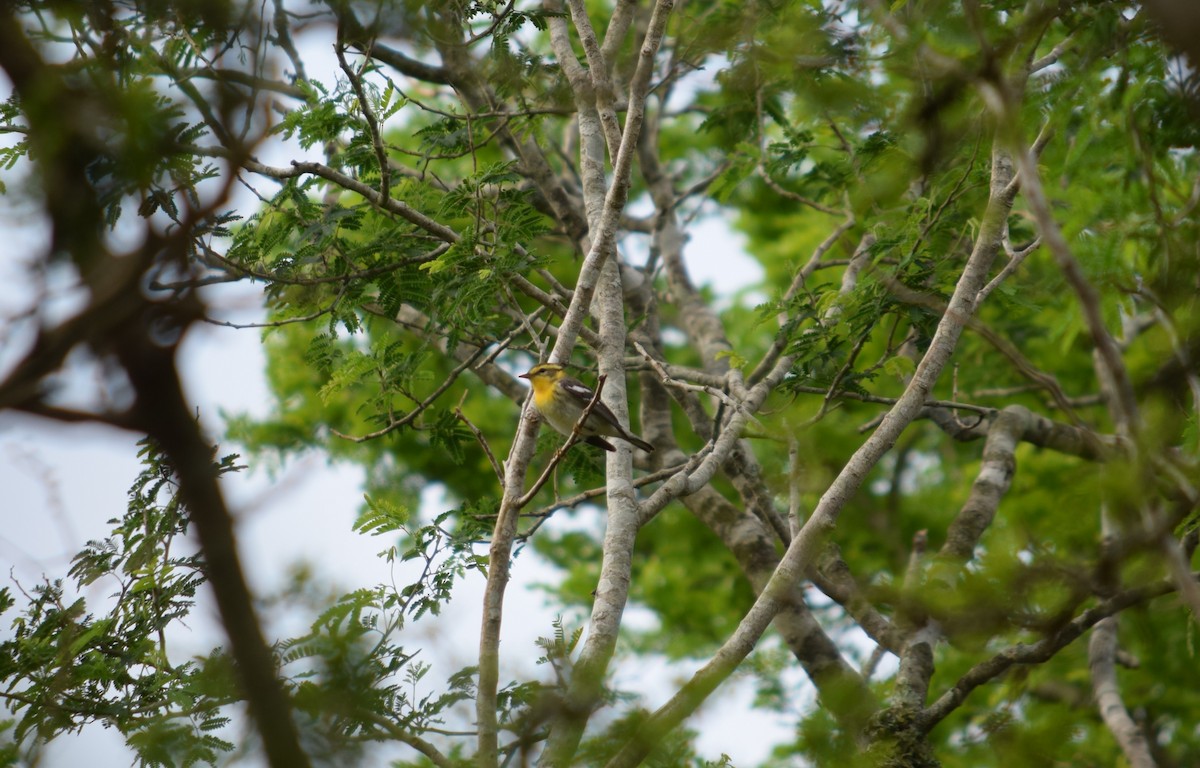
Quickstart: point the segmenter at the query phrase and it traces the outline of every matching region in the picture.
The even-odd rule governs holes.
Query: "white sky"
[[[124,513],[127,490],[139,471],[135,445],[139,437],[100,426],[68,426],[0,412],[0,568],[6,567],[2,583],[11,586],[9,574],[27,588],[44,577],[65,577],[70,558],[87,541],[110,533],[106,521]],[[287,583],[290,568],[305,562],[331,590],[345,591],[392,580],[388,564],[375,555],[391,542],[351,531],[362,497],[360,469],[330,464],[320,455],[293,462],[273,478],[261,469],[227,476],[224,488],[237,517],[242,557],[253,587],[261,596],[274,593]],[[270,400],[263,374],[265,363],[257,331],[198,325],[189,331],[178,358],[187,391],[212,439],[223,434],[222,413],[268,414]],[[764,760],[772,744],[790,737],[790,726],[777,716],[750,710],[753,688],[746,680],[731,680],[688,725],[702,733],[697,744],[709,760],[727,752],[739,766]],[[0,252],[0,375],[4,374],[29,344],[28,329],[15,329],[9,319],[29,305],[37,293],[20,265],[35,259],[45,250],[45,236],[17,197],[0,197],[0,237],[8,253]],[[545,673],[532,663],[540,654],[533,641],[551,634],[554,616],[533,584],[555,581],[557,574],[528,551],[516,562],[507,595],[502,651],[506,664],[501,680]],[[454,601],[441,616],[409,627],[407,645],[425,647],[421,658],[436,665],[426,679],[431,687],[457,669],[475,661],[483,580],[477,573],[464,578]],[[696,281],[727,295],[762,279],[761,269],[744,254],[744,241],[721,221],[709,219],[690,226],[689,263]],[[124,765],[132,759],[114,730],[90,727],[55,742],[45,756],[44,765]],[[617,686],[647,692],[646,706],[659,706],[696,665],[646,665],[615,669]],[[224,641],[211,602],[204,593],[187,629],[177,632],[172,642],[182,654],[203,653]],[[227,318],[244,322],[263,317],[255,287],[223,287],[216,302]],[[303,632],[311,616],[282,615],[270,627],[280,636]],[[65,381],[72,390],[87,392],[95,382],[77,375]],[[426,494],[429,514],[443,511],[435,488]],[[90,600],[103,601],[107,586],[98,583],[86,593]],[[0,637],[10,633],[7,621],[0,626]],[[72,307],[69,301],[60,304],[63,315]],[[11,191],[16,191],[11,176],[4,175]],[[9,91],[0,81],[0,98]],[[222,454],[237,447],[222,445]]]

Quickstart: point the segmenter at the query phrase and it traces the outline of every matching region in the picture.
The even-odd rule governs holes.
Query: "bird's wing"
[[[595,391],[574,378],[566,377],[559,382],[568,394],[579,402],[581,407],[585,407],[592,401]],[[615,415],[603,402],[597,401],[591,412],[601,420],[617,430],[618,435],[624,431]]]

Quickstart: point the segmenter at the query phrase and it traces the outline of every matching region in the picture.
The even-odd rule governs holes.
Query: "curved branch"
[[[1117,636],[1117,616],[1109,616],[1098,622],[1093,629],[1088,646],[1089,665],[1097,707],[1105,724],[1133,768],[1155,768],[1156,764],[1151,754],[1145,735],[1130,716],[1123,702],[1117,678],[1115,666],[1118,651]]]
[[[961,705],[968,695],[977,688],[993,680],[1015,665],[1043,663],[1079,638],[1085,631],[1104,619],[1134,605],[1174,592],[1177,586],[1170,580],[1122,592],[1085,611],[1051,635],[1031,644],[1019,643],[1005,649],[989,659],[974,666],[919,716],[922,730],[929,731]]]
[[[968,498],[948,528],[945,541],[939,554],[955,562],[965,563],[973,556],[976,545],[995,515],[1001,500],[1009,488],[1016,469],[1015,451],[1026,430],[1029,412],[1022,409],[1006,408],[992,421],[984,448],[981,465]]]

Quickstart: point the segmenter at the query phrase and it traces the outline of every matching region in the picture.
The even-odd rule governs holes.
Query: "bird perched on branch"
[[[532,383],[534,405],[543,418],[556,430],[565,435],[570,435],[595,395],[595,391],[576,379],[567,375],[561,365],[542,362],[520,376]],[[608,451],[614,451],[615,447],[601,436],[618,437],[647,452],[654,452],[654,447],[622,426],[609,408],[597,400],[579,431],[584,441]]]

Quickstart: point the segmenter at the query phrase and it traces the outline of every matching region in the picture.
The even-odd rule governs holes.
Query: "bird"
[[[595,395],[595,391],[576,379],[566,374],[563,366],[551,363],[542,363],[534,366],[526,373],[519,376],[530,381],[533,388],[533,400],[535,408],[554,429],[565,435],[571,435],[584,411]],[[584,441],[608,451],[615,451],[615,447],[601,436],[618,437],[647,452],[654,452],[654,446],[624,428],[613,413],[604,403],[596,401],[580,431]]]

